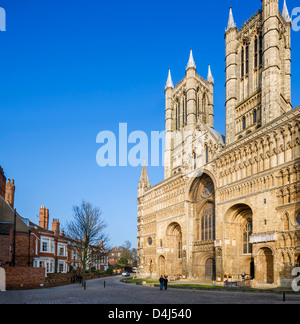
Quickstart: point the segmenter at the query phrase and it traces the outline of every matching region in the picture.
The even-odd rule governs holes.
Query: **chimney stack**
[[[52,231],[53,231],[55,236],[59,236],[60,234],[60,226],[59,219],[53,219],[52,226]]]
[[[39,226],[47,230],[48,230],[49,224],[49,211],[45,206],[41,206],[40,210],[39,219]]]
[[[15,187],[14,180],[11,181],[9,178],[7,184],[6,182],[5,195],[5,199],[9,205],[13,208],[14,208],[14,203],[15,191]]]

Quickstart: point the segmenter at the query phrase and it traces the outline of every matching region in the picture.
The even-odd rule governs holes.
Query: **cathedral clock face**
[[[213,181],[212,183],[211,181],[207,183],[204,187],[202,191],[201,195],[203,198],[207,198],[211,196],[214,192],[214,186]]]

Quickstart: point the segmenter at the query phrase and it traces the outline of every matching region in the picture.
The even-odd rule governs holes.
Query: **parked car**
[[[122,276],[124,277],[128,277],[131,275],[127,272],[122,272]]]
[[[133,273],[136,273],[137,269],[136,267],[133,267],[132,270]]]

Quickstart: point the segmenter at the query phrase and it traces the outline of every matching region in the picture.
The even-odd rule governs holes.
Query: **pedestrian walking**
[[[164,281],[164,289],[167,290],[168,284],[168,280],[167,276],[165,276]]]
[[[164,278],[161,274],[161,276],[159,280],[160,286],[160,290],[163,290],[164,282]]]

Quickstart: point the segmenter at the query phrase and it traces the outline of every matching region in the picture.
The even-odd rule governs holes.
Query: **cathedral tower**
[[[292,108],[291,101],[291,87],[290,89],[291,77],[290,65],[291,57],[290,40],[291,20],[289,19],[286,4],[285,2],[283,14],[288,15],[285,17],[280,14],[278,0],[263,0],[262,16],[263,56],[262,87],[262,124],[266,124],[286,112]]]
[[[188,152],[182,148],[183,143],[187,148],[192,148],[196,130],[201,125],[206,125],[212,129],[214,126],[214,113],[213,96],[214,80],[210,65],[208,67],[208,74],[206,80],[197,74],[197,70],[192,49],[191,49],[185,72],[185,77],[174,86],[172,79],[170,69],[165,89],[165,112],[166,146],[164,158],[165,162],[165,180],[181,170],[185,169],[189,169],[194,162],[191,158],[192,152]]]
[[[228,25],[225,33],[226,53],[226,141],[227,145],[246,136],[292,109],[291,98],[291,59],[290,38],[291,22],[285,1],[282,14],[280,14],[278,0],[263,0],[261,8],[243,24],[241,29],[237,28],[235,23],[231,6],[229,16]]]

